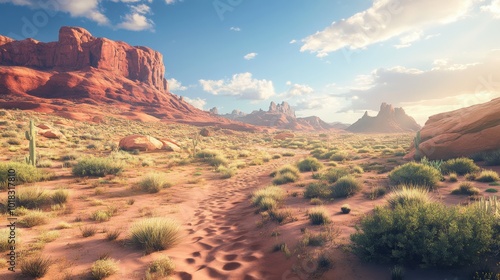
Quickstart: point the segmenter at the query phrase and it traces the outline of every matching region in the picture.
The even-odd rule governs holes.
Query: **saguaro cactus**
[[[421,142],[420,131],[418,131],[416,135],[416,137],[414,137],[415,154],[415,158],[419,158],[421,157],[421,153],[419,147],[419,146]]]
[[[33,120],[30,120],[30,130],[25,132],[26,139],[30,141],[29,144],[29,157],[26,157],[26,163],[36,166],[36,133],[34,124]]]

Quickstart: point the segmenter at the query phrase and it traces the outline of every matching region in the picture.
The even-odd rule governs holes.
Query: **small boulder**
[[[280,140],[283,140],[289,138],[293,138],[296,136],[292,133],[280,133],[276,135],[275,134],[274,139]]]
[[[59,130],[52,128],[51,128],[47,130],[42,130],[40,134],[45,137],[51,139],[62,139],[66,138]]]
[[[202,128],[200,131],[200,135],[206,137],[211,136],[212,133],[211,132],[208,128]]]
[[[181,150],[180,145],[173,141],[174,140],[167,139],[163,139],[165,140],[160,140],[163,144],[162,150],[163,149],[169,151],[177,152]]]
[[[124,150],[131,151],[131,150],[148,151],[159,150],[163,148],[164,144],[163,142],[153,137],[137,134],[131,135],[125,137],[121,139],[119,143],[119,147]]]
[[[35,126],[37,127],[44,130],[53,128],[48,125],[44,124],[39,124]]]

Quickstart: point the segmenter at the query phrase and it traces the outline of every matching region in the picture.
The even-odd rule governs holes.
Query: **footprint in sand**
[[[198,250],[197,252],[193,252],[192,255],[194,257],[201,257],[201,254]]]
[[[228,262],[230,263],[226,263],[222,268],[223,270],[228,271],[234,270],[239,268],[240,266],[241,268],[241,263],[237,262]]]
[[[202,246],[205,250],[210,250],[214,248],[214,247],[208,244],[201,242],[197,243]]]
[[[193,278],[194,277],[190,274],[186,272],[178,272],[178,274],[182,280],[192,280]]]
[[[257,257],[252,255],[250,255],[242,257],[243,261],[248,262],[252,262],[258,260],[258,258]]]
[[[236,259],[239,256],[236,254],[227,254],[229,255],[225,255],[224,258],[223,256],[224,260],[228,261],[232,261]]]
[[[195,259],[191,258],[188,258],[184,260],[189,264],[194,264],[195,263]]]

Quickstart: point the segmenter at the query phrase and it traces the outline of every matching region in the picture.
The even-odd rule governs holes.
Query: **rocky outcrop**
[[[123,138],[119,141],[119,148],[125,150],[130,151],[134,150],[145,151],[151,151],[158,150],[162,149],[164,145],[163,142],[153,137],[149,136],[141,135],[137,134],[135,135],[130,135]]]
[[[294,111],[287,102],[283,101],[282,103],[277,105],[276,103],[272,102],[271,103],[269,107],[268,113],[277,114],[282,114],[295,118],[295,113]]]
[[[210,114],[215,115],[219,115],[219,113],[217,107],[214,107],[210,109],[209,112]]]
[[[47,71],[52,70],[58,71],[85,70],[90,67],[107,71],[129,79],[147,84],[159,90],[167,90],[167,83],[164,77],[165,71],[162,55],[158,52],[146,47],[133,47],[123,42],[117,42],[104,38],[93,37],[87,30],[77,27],[62,27],[59,32],[59,38],[57,42],[44,43],[31,39],[16,41],[4,36],[0,37],[0,65],[28,67]]]
[[[409,132],[418,131],[421,127],[414,119],[406,114],[403,108],[395,108],[391,105],[386,103],[382,103],[378,115],[374,117],[369,116],[367,111],[357,122],[345,129],[348,131],[359,133],[386,133]]]
[[[430,117],[420,132],[420,139],[419,148],[421,155],[431,159],[446,159],[464,156],[469,156],[477,153],[500,149],[500,97],[489,102],[449,112],[438,114]],[[412,150],[405,158],[413,158],[416,149],[412,148]]]

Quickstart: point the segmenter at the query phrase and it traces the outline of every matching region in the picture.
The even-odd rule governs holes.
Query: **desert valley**
[[[391,105],[391,99],[377,105],[377,115],[367,112],[350,125],[342,121],[328,122],[317,116],[298,116],[285,97],[270,102],[269,108],[246,112],[238,107],[229,113],[219,113],[217,106],[205,111],[195,107],[180,94],[172,93],[166,77],[162,54],[148,47],[136,47],[124,42],[94,36],[85,28],[62,26],[55,42],[41,42],[34,39],[17,40],[0,34],[0,212],[3,226],[0,230],[0,279],[284,279],[500,279],[500,206],[497,196],[500,189],[500,98],[430,116],[422,126],[403,108]]]

